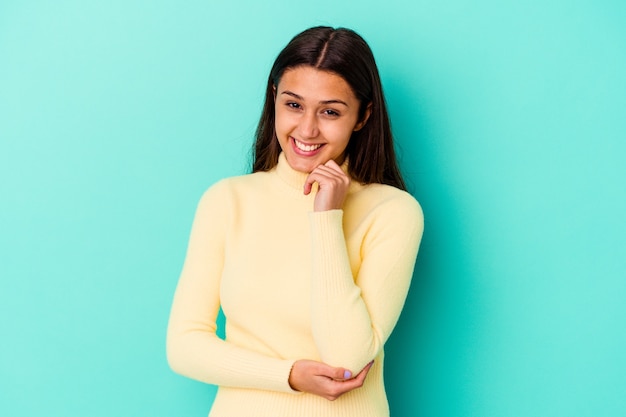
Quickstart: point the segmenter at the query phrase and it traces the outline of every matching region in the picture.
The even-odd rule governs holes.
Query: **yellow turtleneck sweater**
[[[293,171],[282,154],[274,170],[221,180],[209,188],[200,201],[192,228],[187,254],[173,302],[167,337],[168,360],[173,370],[185,376],[219,386],[209,417],[381,417],[390,415],[383,380],[383,346],[395,326],[406,298],[423,229],[422,211],[412,195],[390,186],[377,184],[363,185],[352,182],[342,210],[313,212],[314,191],[306,197],[302,192],[307,174]],[[374,358],[374,363],[362,387],[345,394],[335,401],[292,390],[287,382],[291,368],[297,359],[310,359],[349,369],[355,375]],[[226,340],[216,336],[216,318],[221,305],[226,318]]]

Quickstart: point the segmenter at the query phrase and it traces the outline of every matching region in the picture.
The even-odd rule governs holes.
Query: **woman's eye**
[[[287,102],[286,105],[291,108],[296,109],[300,109],[301,107],[298,103],[292,102]]]
[[[323,113],[328,116],[332,116],[335,117],[339,116],[339,113],[331,109],[327,109],[326,111],[325,109]]]

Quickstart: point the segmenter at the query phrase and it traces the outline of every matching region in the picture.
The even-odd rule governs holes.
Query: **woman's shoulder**
[[[202,194],[200,202],[209,205],[217,203],[222,204],[228,204],[229,201],[239,200],[243,196],[249,195],[251,191],[258,190],[263,188],[265,173],[261,172],[257,173],[247,174],[242,175],[226,177],[218,180],[208,186]]]
[[[392,239],[402,239],[401,236],[418,239],[424,228],[424,216],[421,206],[415,197],[408,192],[389,185],[375,183],[361,186],[351,194],[344,211],[346,224],[359,225],[367,225],[370,237],[377,236],[396,236]]]
[[[402,211],[408,214],[412,213],[421,217],[423,214],[421,206],[415,197],[408,192],[390,185],[374,183],[361,186],[351,195],[355,202],[367,205],[370,210],[377,209],[387,212],[392,212]]]
[[[421,206],[415,197],[408,192],[389,185],[375,183],[359,186],[351,194],[344,207],[347,217],[352,221],[360,222],[364,221],[373,226],[389,230],[395,230],[399,233],[405,230],[422,230],[424,223],[424,214]]]

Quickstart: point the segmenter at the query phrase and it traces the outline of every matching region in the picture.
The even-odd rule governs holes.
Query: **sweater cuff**
[[[291,374],[292,369],[296,362],[296,360],[294,360],[290,362],[291,364],[289,367],[289,371],[286,378],[288,390],[286,392],[298,395],[298,394],[302,394],[304,393],[293,388],[289,382],[289,377]]]
[[[271,366],[267,367],[260,363],[252,362],[248,363],[248,370],[243,371],[251,375],[257,375],[262,382],[262,387],[249,386],[252,388],[256,388],[287,393],[298,393],[298,391],[292,389],[289,383],[289,377],[294,364],[295,360],[286,359],[284,360],[278,360],[279,362]],[[240,365],[245,367],[245,362],[241,361]],[[240,384],[234,382],[233,386],[239,386]],[[274,358],[271,362],[275,362]]]

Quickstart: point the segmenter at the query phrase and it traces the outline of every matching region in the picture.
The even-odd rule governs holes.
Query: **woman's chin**
[[[317,167],[325,162],[322,155],[308,156],[299,155],[295,153],[287,153],[286,156],[287,161],[292,169],[300,172],[307,173],[307,174],[313,171]]]

